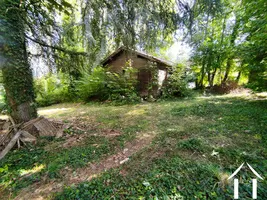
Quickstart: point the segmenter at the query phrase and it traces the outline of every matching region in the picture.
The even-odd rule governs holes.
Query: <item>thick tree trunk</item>
[[[7,64],[2,70],[3,76],[3,80],[4,86],[6,93],[6,98],[9,109],[10,114],[16,123],[29,121],[31,119],[37,117],[37,114],[35,106],[34,99],[32,76],[30,68],[27,64],[19,66],[11,66]]]
[[[6,93],[6,98],[10,113],[10,114],[16,123],[28,121],[33,118],[37,117],[37,114],[34,102],[34,97],[33,82],[32,73],[28,62],[28,58],[26,46],[24,20],[23,18],[25,14],[19,0],[10,2],[6,1],[5,2],[1,2],[0,15],[4,18],[4,22],[0,24],[1,25],[0,34],[4,39],[2,44],[0,44],[0,56],[5,60],[1,64],[2,71],[3,77],[3,82]]]

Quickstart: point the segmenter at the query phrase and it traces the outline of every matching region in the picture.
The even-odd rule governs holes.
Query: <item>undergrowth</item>
[[[59,171],[68,165],[72,170],[103,158],[108,154],[113,154],[115,147],[122,148],[126,141],[130,141],[141,133],[156,135],[152,144],[131,157],[129,161],[120,167],[106,172],[89,182],[83,182],[76,186],[68,186],[61,192],[54,195],[54,199],[233,199],[233,181],[226,179],[243,163],[248,163],[263,177],[267,176],[266,148],[267,140],[266,124],[267,120],[267,100],[259,100],[237,97],[220,96],[212,97],[166,101],[133,105],[116,106],[96,104],[74,106],[75,109],[67,109],[69,105],[61,105],[67,108],[58,115],[62,120],[81,115],[84,117],[88,116],[92,124],[99,124],[97,128],[113,130],[118,130],[123,134],[112,141],[100,136],[90,136],[85,142],[69,149],[53,148],[47,151],[47,145],[56,142],[53,138],[42,139],[37,145],[30,148],[12,152],[0,163],[1,177],[1,185],[15,192],[26,186],[44,179],[45,177],[51,179],[65,179],[60,176]],[[246,167],[238,175],[240,182],[240,199],[251,199],[251,171]],[[266,199],[267,181],[258,180],[258,199]],[[42,169],[30,175],[25,174],[27,170],[39,169],[40,165],[45,165]],[[54,110],[48,107],[47,110]]]
[[[214,98],[200,99],[192,101],[185,100],[161,102],[159,105],[155,105],[155,109],[160,109],[161,114],[153,116],[157,118],[157,131],[159,132],[151,147],[134,156],[130,162],[118,169],[112,170],[105,172],[102,176],[91,181],[82,183],[76,187],[72,186],[66,187],[63,192],[56,194],[54,198],[58,200],[61,199],[233,199],[233,181],[226,179],[244,162],[248,162],[264,177],[267,173],[267,163],[265,159],[267,155],[264,138],[266,133],[265,124],[267,115],[262,111],[267,109],[266,101],[262,101],[244,100],[236,98]],[[239,195],[241,199],[250,199],[252,194],[251,181],[252,174],[248,168],[244,168],[239,176],[240,180],[240,184]],[[267,199],[267,193],[266,195],[267,184],[266,180],[258,180],[258,199]]]

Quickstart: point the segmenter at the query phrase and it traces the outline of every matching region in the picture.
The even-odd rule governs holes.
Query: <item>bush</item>
[[[62,73],[58,73],[60,74],[54,74],[50,75],[37,79],[34,80],[34,85],[36,96],[36,101],[38,106],[47,106],[58,103],[66,102],[71,100],[71,95],[69,92],[69,79]]]
[[[136,89],[136,81],[134,77],[135,73],[134,69],[130,67],[125,67],[122,74],[112,72],[108,71],[101,67],[96,67],[91,74],[84,73],[82,77],[78,82],[77,80],[76,85],[79,96],[85,101],[92,100],[107,100],[120,103],[124,103],[135,102],[140,99],[137,94]]]
[[[192,80],[192,76],[186,75],[185,71],[185,67],[182,65],[180,64],[175,67],[174,68],[171,75],[168,77],[167,81],[164,85],[162,89],[163,98],[179,97],[183,97],[192,96],[193,92],[192,93],[192,89],[188,88],[188,82],[191,78]]]
[[[96,67],[92,72],[91,74],[83,72],[81,79],[78,81],[76,81],[76,86],[79,97],[83,100],[86,101],[94,99],[104,100],[108,98],[108,94],[106,86],[106,76],[105,71],[104,69],[100,67]]]
[[[267,91],[267,79],[266,77],[264,81],[264,79],[260,79],[250,83],[247,83],[246,87],[253,90],[254,91],[258,92]],[[266,76],[267,78],[267,75]]]

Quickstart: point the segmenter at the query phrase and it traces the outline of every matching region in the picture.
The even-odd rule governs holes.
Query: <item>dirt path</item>
[[[136,153],[143,148],[149,145],[154,137],[153,133],[148,134],[144,134],[136,139],[130,142],[126,143],[125,148],[121,151],[114,154],[105,159],[104,159],[97,163],[93,163],[88,166],[81,168],[77,169],[74,174],[72,169],[67,169],[61,172],[61,173],[64,178],[64,180],[60,182],[55,181],[46,183],[42,182],[37,183],[30,186],[21,190],[21,191],[15,199],[18,200],[31,200],[29,199],[39,200],[48,199],[52,193],[62,191],[63,187],[68,185],[77,184],[84,181],[89,181],[93,178],[98,176],[103,172],[109,169],[118,167],[122,164],[126,162],[130,159],[129,157]]]

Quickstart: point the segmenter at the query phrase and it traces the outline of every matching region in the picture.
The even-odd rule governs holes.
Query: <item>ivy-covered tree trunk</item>
[[[28,121],[33,118],[37,117],[37,113],[34,101],[33,81],[32,74],[28,61],[27,48],[26,50],[25,27],[24,25],[25,21],[25,17],[26,13],[24,12],[23,5],[22,1],[18,0],[11,0],[9,1],[2,1],[0,4],[0,54],[2,61],[0,64],[2,69],[3,81],[4,86],[6,93],[6,98],[10,113],[10,114],[16,123]]]

